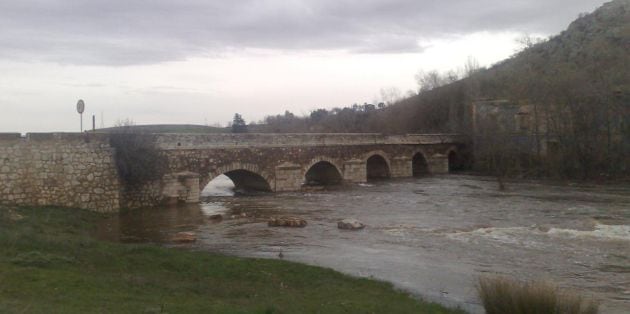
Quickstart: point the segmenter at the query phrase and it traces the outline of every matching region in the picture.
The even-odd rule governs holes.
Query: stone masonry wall
[[[101,134],[30,133],[24,138],[17,134],[0,134],[0,204],[26,206],[58,206],[82,208],[102,212],[118,211],[120,207],[120,185],[113,155],[113,150],[110,146],[108,136]]]

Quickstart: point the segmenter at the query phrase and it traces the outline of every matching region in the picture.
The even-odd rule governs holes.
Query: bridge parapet
[[[449,144],[466,143],[464,135],[454,134],[420,134],[398,135],[386,135],[375,133],[349,134],[269,134],[263,133],[259,134],[250,133],[246,134],[156,134],[156,148],[166,150],[187,149],[222,148],[267,147],[293,147],[316,146],[328,146],[377,145],[408,145]]]

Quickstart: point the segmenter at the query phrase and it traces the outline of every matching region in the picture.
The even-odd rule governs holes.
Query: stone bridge
[[[115,211],[120,209],[153,206],[166,202],[199,202],[201,192],[210,181],[223,174],[229,177],[238,189],[278,192],[300,190],[306,185],[325,185],[366,182],[371,179],[396,178],[448,173],[451,168],[459,167],[467,154],[465,137],[452,134],[417,134],[388,136],[379,134],[132,134],[152,146],[152,150],[161,160],[158,178],[132,184],[121,178],[116,149],[110,134],[32,133],[24,137],[17,134],[0,134],[0,204],[31,205],[54,205],[84,208],[100,211]]]
[[[462,136],[450,134],[387,136],[379,134],[218,134],[202,135],[180,134],[166,134],[156,136],[155,145],[167,158],[168,170],[161,183],[147,186],[148,190],[126,197],[130,202],[127,207],[143,206],[142,201],[163,197],[172,201],[189,202],[198,202],[200,193],[209,182],[221,174],[226,175],[234,182],[236,189],[257,190],[279,192],[300,190],[305,185],[327,185],[347,183],[360,183],[374,179],[411,177],[426,174],[445,174],[461,162],[460,152],[465,142]]]

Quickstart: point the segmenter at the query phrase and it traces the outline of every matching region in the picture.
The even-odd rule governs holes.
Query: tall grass
[[[502,277],[482,277],[478,279],[477,290],[487,314],[597,314],[599,311],[599,304],[594,300],[583,296],[574,292],[564,291],[560,290],[557,286],[547,282],[528,282],[524,283]]]

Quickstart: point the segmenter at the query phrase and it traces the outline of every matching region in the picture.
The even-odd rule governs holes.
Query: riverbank
[[[463,313],[413,299],[409,294],[397,291],[389,284],[372,280],[349,277],[332,270],[278,260],[241,258],[148,245],[122,244],[99,241],[89,236],[103,215],[80,210],[49,208],[24,208],[14,209],[0,208],[0,312],[62,313],[95,312],[120,313],[167,312],[174,313],[202,312],[211,313],[426,313]]]

